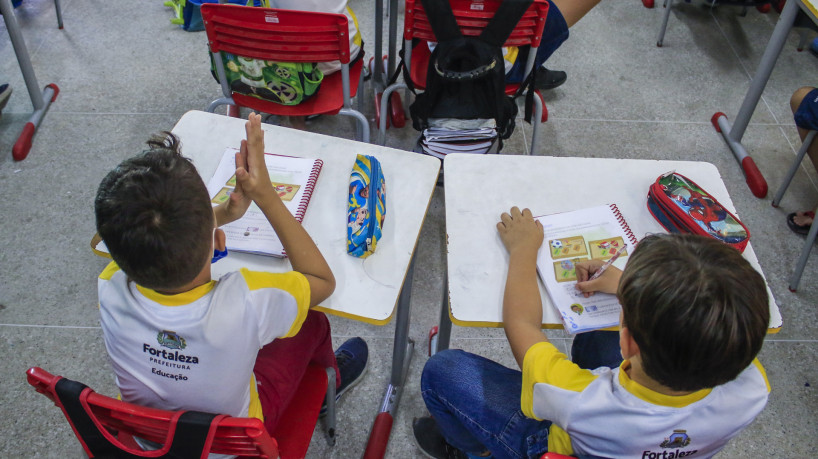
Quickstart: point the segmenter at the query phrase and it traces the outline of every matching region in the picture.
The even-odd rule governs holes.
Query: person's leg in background
[[[795,233],[806,235],[811,227],[816,211],[818,211],[818,205],[810,211],[797,212],[789,214],[787,218],[788,225]],[[793,114],[796,114],[801,103],[816,88],[810,87],[802,87],[795,91],[792,96],[790,103]],[[813,142],[808,149],[807,153],[814,167],[818,172],[818,142]],[[799,127],[798,128],[799,136],[803,142],[809,130]],[[814,98],[818,97],[818,91],[810,96]]]
[[[550,422],[536,420],[525,417],[520,408],[520,396],[522,389],[522,372],[505,367],[489,359],[459,350],[446,350],[438,353],[428,360],[424,367],[421,382],[421,393],[432,417],[417,418],[413,423],[414,436],[419,448],[429,456],[437,458],[458,458],[486,456],[490,453],[492,457],[504,458],[538,457],[546,451]]]
[[[564,72],[546,69],[543,64],[561,45],[569,36],[568,29],[574,25],[602,0],[549,0],[549,11],[544,28],[542,40],[537,51],[534,68],[543,67],[538,69],[534,86],[539,89],[551,89],[562,84],[565,80]],[[506,83],[519,83],[522,79],[528,52],[528,48],[522,48],[511,70],[506,74]]]
[[[617,368],[621,364],[622,360],[618,331],[610,331],[598,330],[579,334],[574,337],[573,343],[571,349],[571,357],[573,362],[577,364],[580,368],[591,370],[602,367]]]

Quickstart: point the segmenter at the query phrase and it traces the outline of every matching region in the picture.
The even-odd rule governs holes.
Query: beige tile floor
[[[0,82],[10,81],[15,91],[0,121],[0,353],[0,457],[80,457],[80,449],[59,412],[25,383],[24,371],[33,364],[86,383],[103,393],[116,393],[98,326],[94,279],[105,263],[90,253],[87,244],[93,229],[92,199],[98,182],[107,171],[124,158],[140,151],[149,133],[170,128],[187,110],[204,109],[220,90],[209,75],[204,33],[187,33],[169,23],[171,12],[159,1],[61,0],[66,29],[58,30],[51,0],[26,0],[16,14],[41,86],[55,82],[62,91],[41,125],[28,159],[14,163],[10,150],[32,108],[4,26],[0,23]],[[778,15],[751,12],[742,18],[734,7],[707,8],[682,2],[673,9],[663,49],[654,45],[663,10],[643,8],[638,0],[606,0],[572,30],[570,39],[550,60],[549,67],[568,71],[568,82],[545,95],[551,118],[541,128],[537,155],[658,159],[708,160],[718,167],[742,219],[752,228],[753,244],[785,320],[781,333],[769,336],[761,354],[773,389],[768,407],[753,424],[727,447],[719,457],[811,457],[818,432],[817,359],[818,256],[811,257],[798,293],[789,293],[786,282],[803,242],[786,228],[784,215],[818,203],[815,170],[802,167],[778,210],[770,206],[772,196],[759,200],[749,193],[737,164],[708,120],[718,110],[734,119]],[[426,413],[418,390],[428,329],[437,322],[444,265],[443,191],[436,191],[418,247],[410,335],[418,344],[386,456],[396,458],[419,457],[410,437],[410,419]],[[796,87],[815,83],[818,60],[807,52],[796,53],[797,36],[791,34],[743,140],[774,191],[778,187],[799,143],[788,106],[789,96]],[[364,336],[372,349],[371,368],[364,382],[349,393],[339,411],[339,443],[331,450],[317,434],[310,451],[310,457],[360,457],[387,378],[394,330],[332,317],[336,345],[351,336]],[[452,344],[514,366],[501,330],[454,328]],[[374,46],[374,2],[353,0],[370,54]],[[325,117],[309,125],[316,132],[351,138],[355,129],[349,121]],[[504,153],[522,154],[528,146],[532,128],[520,122]],[[409,150],[417,134],[409,127],[389,131],[387,145]],[[561,332],[548,332],[567,351],[571,341]],[[373,117],[370,89],[365,90],[367,116]]]

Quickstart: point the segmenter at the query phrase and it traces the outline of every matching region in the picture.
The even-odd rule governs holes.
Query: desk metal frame
[[[11,0],[0,0],[0,13],[2,13],[5,24],[30,96],[34,110],[12,149],[13,159],[19,161],[25,159],[29,153],[32,143],[32,139],[36,131],[51,103],[55,101],[60,89],[53,83],[46,86],[44,90],[40,90],[32,64],[23,38],[18,26],[11,2]],[[59,28],[63,29],[63,24],[59,0],[55,0]]]
[[[777,22],[743,102],[733,124],[728,121],[726,114],[719,112],[713,115],[711,121],[715,128],[723,137],[725,141],[743,168],[747,183],[754,195],[759,198],[764,198],[769,190],[765,179],[741,143],[742,138],[788,36],[793,26],[799,7],[816,23],[818,20],[812,10],[804,4],[804,0],[790,0],[785,5]]]

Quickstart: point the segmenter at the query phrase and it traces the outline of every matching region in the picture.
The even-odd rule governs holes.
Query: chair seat
[[[328,382],[326,370],[319,365],[311,364],[308,368],[299,386],[299,390],[280,417],[281,421],[271,436],[278,442],[279,452],[282,459],[293,458],[303,458],[306,454],[315,429],[321,406],[325,398]]]
[[[239,106],[247,107],[265,113],[283,116],[302,116],[320,114],[337,114],[344,106],[342,74],[340,70],[329,75],[325,76],[317,93],[305,101],[297,105],[284,105],[263,100],[255,97],[235,93],[231,94],[233,99]],[[363,65],[363,59],[359,59],[350,66],[350,97],[356,97]]]

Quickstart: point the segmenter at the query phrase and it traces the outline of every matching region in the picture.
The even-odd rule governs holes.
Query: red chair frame
[[[361,112],[362,102],[359,97],[358,110],[351,109],[351,98],[355,97],[362,82],[362,58],[350,66],[348,18],[342,14],[311,12],[207,3],[202,5],[201,12],[211,52],[224,96],[214,101],[208,106],[207,111],[212,112],[220,105],[242,106],[266,113],[284,116],[301,116],[323,114],[339,114],[356,118],[358,139],[369,142],[369,122]],[[325,76],[318,91],[307,100],[297,105],[288,106],[232,92],[225,77],[221,51],[249,58],[283,62],[305,62],[312,63],[340,61],[342,66],[341,71]]]
[[[414,88],[425,89],[426,76],[429,66],[429,59],[431,55],[426,42],[437,41],[420,0],[405,0],[404,40],[405,60]],[[544,0],[534,0],[506,41],[504,46],[530,46],[524,78],[531,72],[542,35],[549,8],[548,2]],[[479,36],[499,7],[503,0],[448,0],[463,36]],[[547,120],[547,111],[541,95],[537,89],[534,101],[534,117],[531,151],[535,149],[537,126]],[[381,111],[379,130],[381,145],[385,143],[386,120],[385,114],[388,98],[394,90],[407,87],[405,83],[399,83],[390,86],[384,91],[380,105]],[[519,88],[520,84],[507,84],[505,90],[506,95],[514,95]],[[413,51],[412,44],[414,38],[421,41]]]
[[[292,402],[282,415],[280,424],[272,437],[266,430],[261,420],[254,418],[238,418],[225,415],[218,415],[213,422],[216,426],[210,444],[205,446],[202,457],[206,459],[208,452],[248,457],[276,458],[303,457],[306,453],[320,409],[321,401],[325,399],[329,402],[326,423],[329,444],[334,444],[335,417],[335,369],[310,365]],[[124,452],[143,457],[156,457],[161,451],[145,452],[132,437],[137,437],[169,447],[177,422],[183,411],[170,411],[139,406],[99,394],[86,387],[80,395],[80,402],[89,414],[108,440]],[[27,381],[40,393],[47,397],[62,410],[76,435],[89,457],[94,457],[66,411],[56,392],[56,385],[64,377],[53,375],[37,366],[27,370]]]

